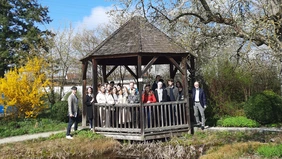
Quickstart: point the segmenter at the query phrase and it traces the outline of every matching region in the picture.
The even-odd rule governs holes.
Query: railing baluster
[[[141,118],[140,109],[140,107],[138,106],[135,107],[136,113],[135,112],[136,117],[135,115],[136,119],[136,128],[139,128],[139,121],[140,123],[139,119]]]
[[[182,112],[183,111],[182,106],[184,104],[179,104],[179,121],[181,126],[182,124],[182,119],[183,121]]]
[[[164,127],[165,116],[164,115],[163,108],[164,110],[164,105],[161,105],[160,109],[161,111],[161,118],[160,116],[161,122],[161,127]]]
[[[179,108],[178,110],[179,104],[175,104],[175,114],[174,112],[175,116],[176,125],[179,125]]]
[[[165,126],[168,126],[168,108],[167,110],[168,105],[166,103],[164,106],[164,118]]]
[[[182,106],[184,111],[183,116],[184,124],[187,124],[188,123],[186,118],[187,110],[188,108],[189,110],[188,106],[185,105],[187,104],[183,104]]]
[[[156,114],[157,124],[156,122],[156,127],[160,127],[160,110],[159,112],[160,108],[160,105],[157,105],[156,108],[156,112],[157,110]]]

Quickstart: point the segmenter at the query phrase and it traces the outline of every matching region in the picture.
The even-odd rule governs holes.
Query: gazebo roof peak
[[[161,31],[156,27],[147,21],[144,17],[139,16],[135,16],[129,20],[107,38],[101,43],[89,54],[81,60],[88,59],[94,56],[120,55],[124,55],[140,53],[148,54],[153,53],[158,53],[162,54],[169,53],[169,54],[174,53],[187,53],[186,49],[181,46],[175,42],[171,38]]]

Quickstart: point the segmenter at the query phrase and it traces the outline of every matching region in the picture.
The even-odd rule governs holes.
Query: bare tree
[[[217,56],[218,48],[223,48],[231,45],[233,48],[231,52],[231,56],[236,58],[237,61],[242,60],[246,60],[257,47],[266,46],[270,49],[267,56],[273,56],[277,62],[282,62],[282,56],[281,52],[282,48],[281,44],[282,38],[282,9],[281,0],[211,0],[180,0],[172,1],[162,0],[156,1],[150,0],[146,1],[142,0],[118,0],[117,8],[114,13],[119,16],[123,16],[132,14],[137,14],[142,15],[167,31],[171,36],[176,38],[181,43],[191,52],[199,56],[200,62],[204,63],[213,56]],[[258,51],[257,54],[265,54],[267,53]],[[282,80],[281,82],[281,93],[282,91]],[[280,75],[282,75],[282,70]]]

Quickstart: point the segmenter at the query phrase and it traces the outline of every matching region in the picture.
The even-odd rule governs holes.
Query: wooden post
[[[143,87],[142,89],[143,84],[142,73],[142,58],[139,54],[138,56],[138,63],[137,70],[138,68],[137,74],[138,78],[137,80],[140,99],[140,107],[139,112],[140,120],[139,120],[141,131],[140,133],[142,134],[140,135],[144,137],[144,109],[142,99],[142,93]]]
[[[88,61],[83,61],[82,64],[82,76],[83,78],[82,83],[83,81],[82,88],[82,100],[81,98],[82,104],[82,126],[86,126],[87,116],[85,101],[86,100],[85,97],[86,99],[85,93],[87,82],[86,76],[88,64]]]
[[[187,73],[187,61],[186,57],[183,57],[182,61],[184,73],[182,77],[183,77],[184,87],[184,96],[186,100],[186,119],[188,124],[189,130],[191,134],[194,132],[193,128],[191,124],[190,117],[190,107],[189,92],[189,88]]]
[[[96,98],[96,96],[98,92],[98,75],[97,66],[97,62],[93,57],[92,62],[92,73],[93,91],[94,103],[92,104],[93,112],[93,131],[95,131],[95,126],[96,126],[100,125],[98,123],[99,120],[98,119],[97,111],[98,112],[95,106],[96,101],[97,103]]]

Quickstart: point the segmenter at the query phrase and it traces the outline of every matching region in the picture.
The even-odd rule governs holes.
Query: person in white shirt
[[[195,87],[192,92],[192,99],[194,110],[194,114],[196,121],[197,125],[201,125],[201,126],[202,131],[205,127],[205,117],[204,110],[205,110],[207,106],[206,105],[206,97],[203,89],[199,88],[199,82],[196,81],[194,84],[194,88]],[[199,118],[199,112],[200,112],[202,120],[201,121],[200,123]]]
[[[113,104],[115,103],[113,98],[112,95],[107,94],[106,91],[105,86],[101,86],[100,89],[100,90],[96,97],[97,103],[103,103],[105,104],[104,106],[100,106],[99,111],[100,118],[100,122],[102,127],[110,127],[110,112],[109,108],[106,104]]]

